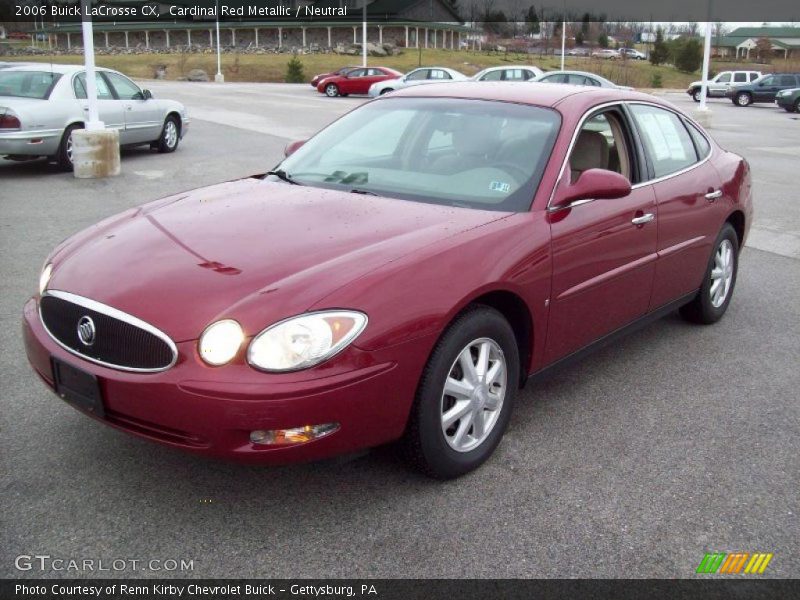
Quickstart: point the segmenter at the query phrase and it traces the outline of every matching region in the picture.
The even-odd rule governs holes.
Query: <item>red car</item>
[[[356,66],[345,66],[335,71],[326,73],[318,74],[313,77],[310,83],[312,87],[316,88],[320,80],[330,77],[343,75],[352,70],[360,68]]]
[[[371,85],[375,83],[390,79],[400,78],[403,74],[393,69],[382,67],[367,67],[349,70],[343,74],[322,78],[317,84],[317,90],[330,97],[345,96],[352,94],[367,94]]]
[[[202,454],[263,463],[317,459],[399,440],[410,461],[434,477],[455,477],[478,466],[493,452],[508,425],[516,395],[527,380],[643,323],[677,309],[692,323],[713,323],[724,315],[734,292],[739,257],[752,217],[750,168],[744,159],[719,147],[694,120],[654,96],[605,88],[468,82],[413,87],[362,105],[305,142],[289,145],[286,159],[268,174],[178,194],[116,215],[66,240],[47,257],[38,292],[24,307],[24,335],[29,361],[41,379],[66,401],[107,424],[138,436]]]

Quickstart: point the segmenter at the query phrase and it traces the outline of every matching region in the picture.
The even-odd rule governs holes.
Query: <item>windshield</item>
[[[521,212],[529,209],[560,125],[559,114],[551,109],[494,101],[446,98],[383,98],[349,113],[315,136],[277,167],[292,182],[311,186],[374,194],[416,201],[489,210]]]
[[[62,75],[46,71],[0,71],[0,96],[6,96],[39,99],[47,99],[55,84]]]

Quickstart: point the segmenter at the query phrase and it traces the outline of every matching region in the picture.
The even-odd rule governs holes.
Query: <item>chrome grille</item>
[[[65,349],[87,360],[109,367],[127,371],[146,372],[162,371],[172,366],[177,358],[177,347],[167,335],[147,323],[114,308],[86,298],[65,292],[53,290],[47,291],[40,301],[40,315],[42,322],[50,336]]]

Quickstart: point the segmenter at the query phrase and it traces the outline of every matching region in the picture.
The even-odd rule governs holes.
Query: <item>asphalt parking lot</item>
[[[34,290],[45,255],[63,238],[115,212],[178,191],[262,172],[277,163],[288,140],[303,138],[364,99],[322,97],[308,85],[146,83],[156,95],[185,101],[194,123],[176,154],[162,156],[144,149],[124,150],[120,178],[81,182],[42,163],[0,163],[2,286],[1,297],[0,487],[2,491],[0,577],[78,576],[78,572],[16,571],[17,555],[45,554],[60,558],[194,560],[191,573],[122,570],[101,575],[232,577],[692,577],[705,552],[774,552],[767,577],[796,577],[800,566],[800,393],[800,205],[796,202],[800,164],[800,118],[766,104],[740,109],[723,100],[713,100],[713,134],[725,147],[746,155],[753,168],[757,216],[742,260],[734,299],[724,320],[712,327],[696,327],[670,316],[521,393],[508,433],[493,458],[475,473],[447,483],[425,479],[408,470],[386,449],[342,460],[279,468],[246,467],[194,457],[124,435],[84,417],[49,393],[27,366],[20,334],[21,306]],[[684,94],[667,97],[689,111],[695,106]]]

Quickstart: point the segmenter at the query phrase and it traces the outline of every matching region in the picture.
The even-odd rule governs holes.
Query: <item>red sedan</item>
[[[178,194],[117,215],[63,242],[46,260],[38,292],[24,307],[24,335],[29,361],[42,380],[63,399],[92,416],[129,433],[197,453],[263,463],[309,460],[398,441],[411,462],[433,477],[454,477],[475,468],[490,456],[506,430],[519,389],[531,378],[635,327],[677,309],[690,322],[712,324],[724,315],[734,293],[738,262],[752,216],[750,169],[746,160],[718,146],[698,124],[667,103],[648,95],[611,89],[468,82],[409,88],[363,105],[302,144],[291,144],[288,157],[269,174]]]
[[[330,97],[345,96],[352,94],[367,94],[371,85],[375,83],[390,79],[400,78],[403,74],[396,70],[384,67],[369,67],[348,70],[344,73],[320,79],[316,86],[318,91]]]

